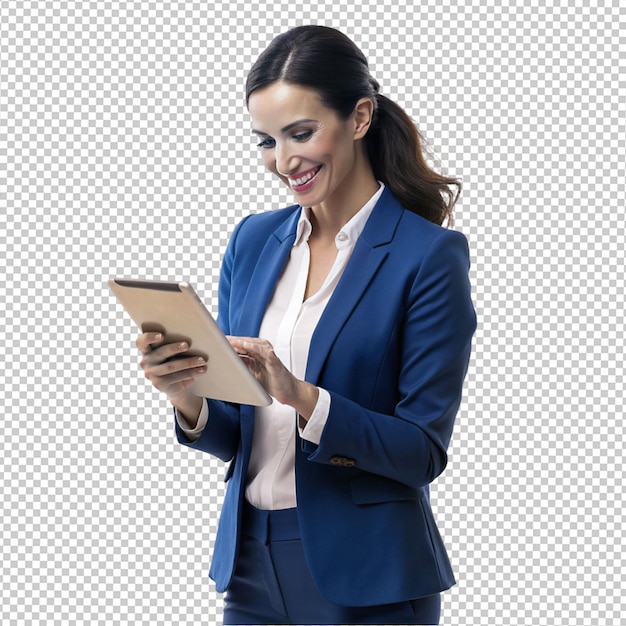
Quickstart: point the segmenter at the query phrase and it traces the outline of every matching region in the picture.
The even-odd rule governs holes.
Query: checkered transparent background
[[[624,624],[623,553],[624,284],[626,143],[626,7],[619,1],[484,0],[370,1],[273,2],[258,8],[247,2],[1,1],[0,8],[0,291],[2,337],[0,383],[5,427],[0,441],[2,624],[214,624],[220,622],[221,602],[206,574],[223,491],[223,464],[176,444],[167,403],[142,379],[133,342],[137,332],[106,288],[105,279],[116,275],[190,280],[212,309],[221,255],[233,226],[243,215],[290,203],[289,193],[262,171],[251,137],[242,94],[246,70],[274,35],[300,23],[329,24],[346,31],[364,50],[385,94],[399,101],[415,118],[447,170],[465,181],[455,226],[469,238],[473,263],[471,276],[480,324],[446,473],[433,486],[434,507],[459,583],[444,595],[442,624]]]

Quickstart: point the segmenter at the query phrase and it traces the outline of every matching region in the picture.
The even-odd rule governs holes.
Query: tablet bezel
[[[214,319],[189,283],[139,279],[111,278],[108,282],[110,289],[142,332],[163,332],[167,343],[184,340],[190,341],[190,349],[185,355],[196,355],[206,357],[207,372],[200,374],[189,390],[197,396],[256,406],[268,406],[273,401],[232,347]]]

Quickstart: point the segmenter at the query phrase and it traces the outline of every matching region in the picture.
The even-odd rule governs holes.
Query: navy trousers
[[[440,614],[440,594],[393,604],[364,607],[349,607],[336,605],[326,600],[319,592],[310,574],[301,544],[296,509],[273,511],[261,511],[247,504],[244,511],[243,532],[238,560],[233,580],[225,596],[224,625],[279,625],[287,624],[310,625],[379,624],[408,624],[438,625]]]

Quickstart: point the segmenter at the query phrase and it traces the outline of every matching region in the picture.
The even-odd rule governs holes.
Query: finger
[[[186,368],[170,372],[160,376],[154,369],[150,369],[145,372],[145,377],[159,390],[169,394],[173,393],[173,389],[182,382],[188,385],[192,384],[195,379],[200,375],[206,372],[206,365],[201,366]]]
[[[200,368],[205,368],[206,364],[206,360],[202,357],[195,356],[193,357],[169,360],[163,362],[159,364],[154,365],[149,368],[149,374],[152,376],[161,377],[165,377],[173,374],[177,374],[183,372],[192,372]]]
[[[227,340],[234,346],[241,346],[245,342],[249,342],[258,345],[262,345],[264,344],[271,345],[270,342],[265,339],[253,337],[235,336],[226,336]]]
[[[152,383],[157,390],[164,393],[171,398],[189,389],[193,384],[196,377],[191,376],[184,378],[178,377],[174,377],[163,379],[151,380]]]
[[[171,393],[173,388],[182,383],[189,385],[200,375],[207,371],[205,366],[182,370],[173,373],[159,379],[160,385],[166,393]]]
[[[240,354],[245,355],[245,354],[252,355],[262,358],[266,358],[273,351],[273,347],[271,343],[265,339],[246,337],[235,337],[229,336],[228,339],[234,349]]]
[[[174,343],[166,344],[158,347],[145,353],[140,363],[140,367],[144,369],[155,366],[184,353],[189,349],[189,345],[186,341]]]
[[[280,363],[280,361],[275,353],[273,346],[267,341],[256,342],[245,340],[242,343],[242,348],[247,355],[263,363],[266,367]]]
[[[186,380],[181,381],[170,386],[165,392],[168,397],[173,398],[179,394],[185,391],[191,387],[195,379],[191,378]]]
[[[240,353],[244,353],[242,345],[243,339],[244,338],[232,336],[226,336],[226,337],[230,344],[236,352]]]
[[[164,337],[162,333],[154,332],[142,333],[137,339],[136,344],[137,348],[143,353],[145,353],[151,350],[153,346],[160,344],[164,341]]]

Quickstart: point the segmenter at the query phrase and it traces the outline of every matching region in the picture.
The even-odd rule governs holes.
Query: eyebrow
[[[292,128],[301,124],[305,123],[318,122],[318,120],[310,119],[301,119],[287,125],[281,129],[281,133],[287,132]],[[269,136],[268,134],[258,130],[252,128],[253,133],[258,135]]]

